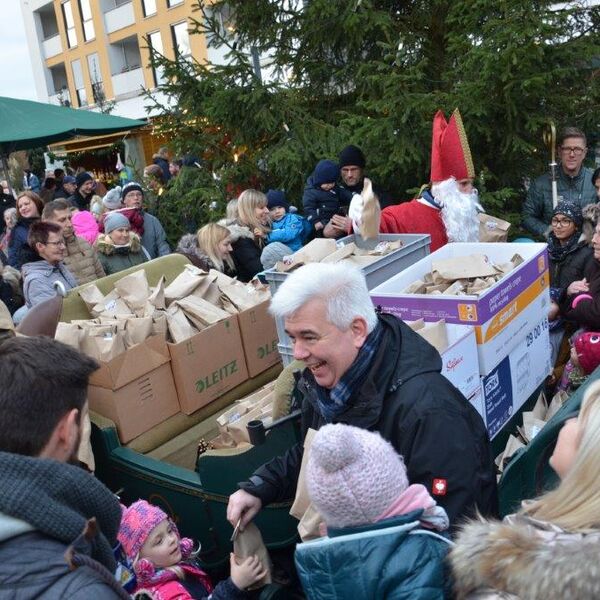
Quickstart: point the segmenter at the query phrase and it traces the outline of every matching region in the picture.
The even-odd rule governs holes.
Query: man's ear
[[[363,317],[357,316],[353,320],[350,326],[350,329],[352,333],[354,342],[354,346],[358,349],[362,347],[365,341],[368,336],[368,326],[366,321]]]
[[[67,462],[72,455],[79,438],[80,420],[79,409],[73,409],[68,412],[60,419],[52,433],[50,438],[40,454],[41,458],[51,458],[63,462]]]

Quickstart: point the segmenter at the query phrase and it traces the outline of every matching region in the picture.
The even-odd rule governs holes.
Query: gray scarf
[[[39,532],[70,545],[82,533],[88,519],[96,516],[99,532],[92,541],[92,557],[114,573],[116,565],[112,550],[115,545],[121,517],[121,510],[117,499],[99,480],[79,467],[52,460],[4,452],[0,452],[0,512],[28,523]]]

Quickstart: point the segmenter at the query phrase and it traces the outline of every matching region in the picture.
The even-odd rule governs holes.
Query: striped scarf
[[[378,322],[375,328],[368,336],[351,366],[332,389],[328,390],[317,385],[317,398],[320,412],[329,424],[340,415],[347,407],[348,402],[352,394],[361,384],[368,372],[383,334],[383,326]]]

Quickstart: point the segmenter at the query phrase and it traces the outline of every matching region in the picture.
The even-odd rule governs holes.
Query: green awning
[[[54,142],[63,141],[78,136],[85,136],[115,133],[141,127],[148,124],[144,121],[131,119],[84,110],[31,101],[0,96],[0,154],[7,155],[12,152],[46,145]]]

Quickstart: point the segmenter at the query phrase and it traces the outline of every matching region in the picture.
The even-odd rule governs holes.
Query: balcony
[[[141,92],[141,88],[145,86],[144,76],[142,68],[135,68],[125,72],[113,75],[112,74],[113,94],[116,97],[134,92],[139,93]]]
[[[63,52],[60,35],[58,34],[46,39],[42,42],[43,52],[45,59],[48,59],[59,54]]]
[[[107,34],[111,33],[129,26],[135,23],[134,11],[132,2],[129,2],[108,11],[104,15],[105,27]]]
[[[50,104],[56,105],[67,106],[71,106],[70,97],[69,91],[66,89],[54,94],[49,96],[48,100]]]

